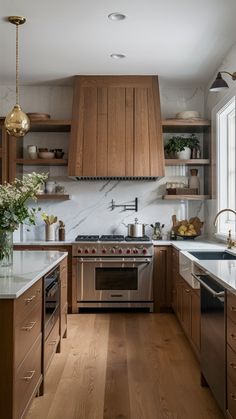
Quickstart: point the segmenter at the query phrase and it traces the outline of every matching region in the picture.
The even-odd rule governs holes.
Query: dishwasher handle
[[[204,282],[201,278],[201,277],[193,273],[190,274],[205,288],[215,297],[224,297],[225,295],[225,291],[217,292],[215,291]],[[201,276],[203,276],[202,274]],[[205,276],[207,276],[206,274]]]

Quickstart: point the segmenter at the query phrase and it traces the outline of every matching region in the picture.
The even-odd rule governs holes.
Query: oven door
[[[88,301],[86,302],[101,301],[105,302],[118,301],[152,301],[153,292],[152,291],[152,258],[121,259],[123,258],[111,259],[80,258],[77,265],[78,281],[77,283],[78,287],[78,301],[81,302]]]

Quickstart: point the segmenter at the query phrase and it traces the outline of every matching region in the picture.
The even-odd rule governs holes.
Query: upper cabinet
[[[146,178],[164,176],[164,152],[163,147],[158,78],[154,76],[76,76],[75,81],[72,119],[70,149],[69,150],[68,175],[79,177],[128,177],[132,178],[141,177]]]

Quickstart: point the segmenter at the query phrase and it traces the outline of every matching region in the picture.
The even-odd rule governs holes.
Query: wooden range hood
[[[68,175],[81,179],[109,179],[113,178],[130,179],[151,179],[164,176],[164,152],[162,134],[158,76],[76,76],[75,80],[70,147],[69,152]]]

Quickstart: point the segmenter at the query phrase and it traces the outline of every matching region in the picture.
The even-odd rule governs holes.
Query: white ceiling
[[[211,77],[231,46],[236,42],[236,27],[235,23],[236,7],[236,0],[91,0],[1,0],[0,41],[0,84],[14,84],[15,28],[4,19],[10,15],[21,15],[27,18],[26,24],[20,27],[20,71],[22,83],[41,83],[66,79],[76,74],[158,74],[163,78],[183,82],[205,83]],[[116,22],[108,20],[107,15],[112,12],[120,12],[128,15],[125,21]],[[124,53],[128,57],[122,60],[113,60],[109,57],[111,53]],[[236,67],[228,70],[236,71]]]

